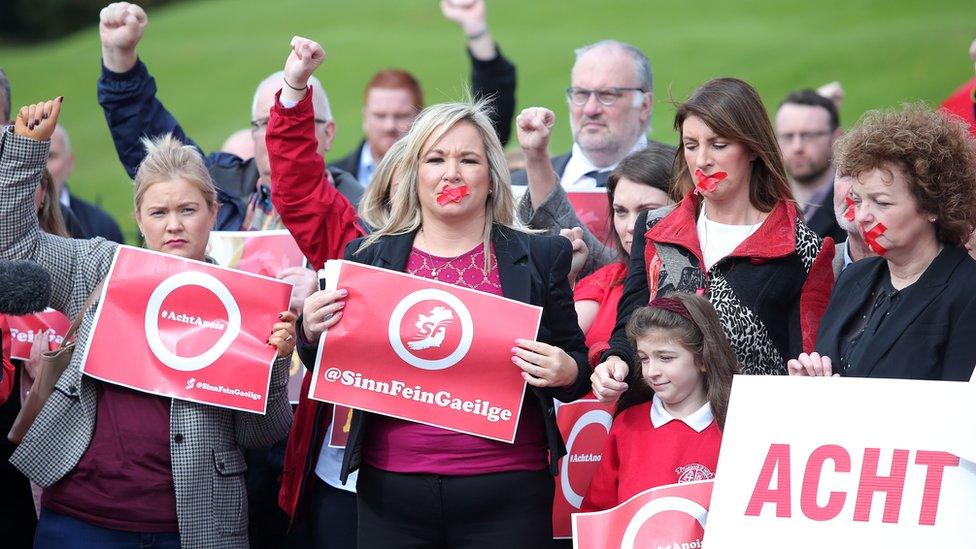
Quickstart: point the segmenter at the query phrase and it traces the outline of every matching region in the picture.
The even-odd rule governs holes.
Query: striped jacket
[[[270,445],[287,436],[292,412],[287,398],[288,358],[275,361],[272,373],[266,415],[239,412],[178,400],[171,400],[170,447],[180,536],[183,548],[247,548],[247,500],[244,481],[246,467],[240,447],[257,447]],[[108,273],[117,244],[102,239],[72,240],[40,232],[32,198],[48,156],[49,144],[14,135],[12,125],[0,131],[0,247],[0,258],[34,260],[48,269],[53,281],[51,306],[73,318],[87,296]],[[94,307],[86,316],[78,333],[78,345],[71,364],[56,384],[55,390],[10,460],[13,465],[36,483],[46,488],[61,479],[75,467],[92,440],[97,406],[95,382],[80,373],[80,362],[94,319]]]

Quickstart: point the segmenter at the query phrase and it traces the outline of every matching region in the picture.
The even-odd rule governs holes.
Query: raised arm
[[[490,97],[494,108],[490,116],[495,130],[502,145],[506,145],[509,140],[515,107],[516,67],[502,55],[488,29],[484,0],[462,1],[442,0],[440,6],[445,18],[459,25],[467,40],[468,51],[472,65],[471,82],[472,92],[475,98]]]
[[[311,90],[308,85],[308,79],[324,59],[324,52],[319,44],[296,36],[292,42],[292,50],[285,63],[285,85],[278,95],[271,111],[266,137],[272,180],[272,201],[284,224],[292,234],[314,268],[321,268],[326,260],[340,258],[347,243],[364,234],[359,225],[355,209],[330,181],[323,159],[318,153]]]
[[[34,204],[34,194],[47,160],[51,136],[55,128],[63,99],[52,100],[21,108],[17,114],[15,124],[0,130],[0,250],[0,259],[35,261],[45,267],[52,275],[52,295],[51,306],[70,316],[75,314],[89,294],[108,271],[117,244],[99,238],[90,240],[73,240],[43,233],[38,226],[37,213]]]

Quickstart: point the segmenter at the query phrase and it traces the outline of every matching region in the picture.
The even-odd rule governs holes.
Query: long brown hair
[[[695,294],[675,293],[666,297],[679,303],[676,307],[681,307],[690,319],[675,311],[660,307],[648,306],[639,309],[631,315],[626,331],[632,345],[636,348],[636,340],[656,331],[666,332],[675,341],[693,354],[696,366],[704,370],[704,383],[707,399],[711,406],[713,415],[720,429],[724,429],[733,375],[738,372],[738,361],[729,343],[717,314],[712,305],[704,298]],[[651,400],[653,391],[644,379],[640,367],[631,368],[627,381],[629,387],[621,396],[616,410],[617,414],[629,407]]]
[[[683,143],[683,123],[690,116],[698,117],[714,132],[720,136],[741,143],[758,158],[753,162],[750,178],[750,201],[755,208],[768,213],[779,201],[794,201],[773,129],[761,99],[755,89],[745,81],[734,78],[717,78],[707,82],[694,91],[686,101],[678,105],[674,125],[679,137],[679,148]],[[672,187],[674,200],[679,201],[694,188],[694,181],[683,154],[676,154],[673,167],[674,183]]]
[[[49,234],[65,237],[70,237],[65,224],[61,209],[60,198],[57,194],[53,178],[50,172],[45,168],[42,172],[40,184],[43,194],[43,198],[40,206],[38,210],[38,220],[40,229]]]
[[[613,227],[615,190],[621,178],[625,178],[633,182],[655,188],[671,197],[671,166],[676,153],[675,147],[657,142],[650,142],[647,147],[629,155],[622,160],[608,177],[606,185],[609,205],[608,210],[610,227]],[[610,237],[613,241],[622,262],[628,262],[629,256],[616,234],[612,233]]]

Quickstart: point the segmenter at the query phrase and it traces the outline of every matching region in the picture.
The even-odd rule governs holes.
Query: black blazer
[[[969,381],[976,364],[976,338],[973,331],[976,326],[976,294],[971,286],[976,279],[976,263],[962,247],[946,245],[918,280],[910,286],[902,290],[901,301],[870,342],[860,364],[854,365],[843,375],[866,377]],[[886,260],[877,256],[856,262],[842,272],[836,284],[827,309],[821,320],[816,347],[817,352],[830,357],[836,364],[840,355],[838,347],[845,327],[862,308],[881,276],[890,276]]]
[[[550,471],[555,475],[558,459],[567,453],[555,420],[553,397],[565,402],[579,398],[589,390],[591,369],[588,364],[584,335],[579,327],[571,289],[567,281],[571,260],[571,246],[568,240],[559,236],[531,235],[496,224],[491,233],[504,297],[543,307],[538,340],[561,348],[577,362],[578,374],[575,383],[569,387],[540,389],[530,386],[529,390],[543,413],[550,458]],[[416,232],[384,237],[360,253],[355,253],[364,239],[357,239],[347,246],[344,257],[348,260],[400,272],[405,272]],[[350,471],[357,469],[361,463],[365,412],[354,410],[342,466],[341,478],[344,482]],[[301,359],[307,365],[314,364],[317,345],[308,344],[299,338],[298,348]]]
[[[571,157],[572,152],[569,152],[551,159],[551,163],[558,178],[562,176]],[[527,174],[526,170],[523,168],[513,171],[511,174],[511,184],[515,186],[528,186]]]
[[[834,194],[832,187],[806,225],[821,237],[831,237],[837,243],[845,241],[847,237],[846,231],[838,225],[834,212],[833,202]]]
[[[341,158],[337,161],[331,163],[331,165],[348,173],[358,180],[359,174],[360,158],[362,149],[366,144],[365,140],[361,140],[358,146],[352,150],[349,154]]]
[[[118,224],[109,214],[97,206],[70,194],[70,208],[87,233],[89,238],[100,236],[104,238],[125,245],[124,237]]]

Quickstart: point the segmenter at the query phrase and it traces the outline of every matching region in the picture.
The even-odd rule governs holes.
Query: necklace
[[[424,255],[426,255],[431,267],[431,278],[436,279],[442,270],[451,265],[452,262],[470,252],[471,250],[464,251],[452,257],[448,257],[448,258],[436,256],[428,252],[419,249]],[[442,265],[434,266],[434,260],[436,259],[443,261]],[[418,232],[424,239],[424,244],[426,244],[426,238],[422,229]]]

